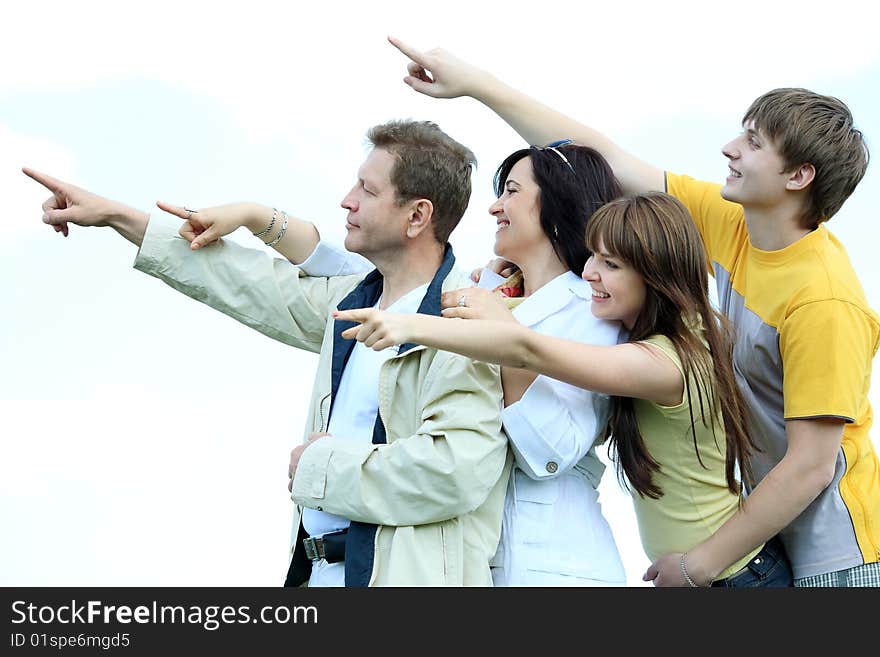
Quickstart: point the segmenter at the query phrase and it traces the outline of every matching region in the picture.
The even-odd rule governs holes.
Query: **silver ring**
[[[188,214],[186,218],[188,220],[191,216],[193,213],[197,213],[199,211],[197,210],[191,209],[184,206],[184,210],[188,212]]]
[[[467,305],[466,300],[466,296],[465,295],[461,295],[458,300],[457,306],[462,307],[466,307]]]

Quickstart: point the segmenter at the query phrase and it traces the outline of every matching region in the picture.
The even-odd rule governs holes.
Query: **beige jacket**
[[[511,462],[500,418],[502,394],[498,367],[417,345],[383,364],[380,375],[379,412],[386,430],[387,444],[366,443],[337,436],[316,442],[303,452],[294,482],[295,529],[299,527],[301,507],[309,507],[377,526],[369,585],[491,585],[489,562],[498,544],[505,493]],[[151,218],[134,266],[190,296],[281,342],[320,354],[303,440],[311,432],[326,430],[329,420],[334,333],[331,312],[363,281],[364,275],[312,279],[288,262],[225,240],[194,252],[177,233],[179,221],[160,214]],[[467,276],[453,267],[442,283],[442,291],[469,286]],[[293,544],[292,551],[302,551],[302,545]]]

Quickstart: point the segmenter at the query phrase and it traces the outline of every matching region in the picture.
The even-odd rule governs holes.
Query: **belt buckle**
[[[324,558],[323,542],[321,538],[308,537],[302,540],[306,556],[310,561],[315,561]]]

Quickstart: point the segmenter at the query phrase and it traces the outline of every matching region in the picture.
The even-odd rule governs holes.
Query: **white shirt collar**
[[[521,324],[531,327],[565,307],[570,302],[572,294],[587,301],[591,301],[592,293],[589,284],[571,271],[566,271],[550,281],[531,295],[525,298],[513,311],[514,316]]]

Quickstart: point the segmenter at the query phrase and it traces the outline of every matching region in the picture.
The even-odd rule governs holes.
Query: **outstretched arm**
[[[320,237],[316,228],[312,223],[295,218],[280,210],[256,203],[235,203],[193,210],[163,202],[156,202],[159,208],[184,220],[179,234],[189,241],[191,250],[196,250],[211,243],[243,226],[294,264],[299,264],[308,258],[318,244]]]
[[[69,223],[86,227],[110,227],[135,245],[141,246],[149,219],[149,214],[115,201],[102,197],[24,166],[22,172],[47,188],[52,194],[42,205],[44,221],[66,237],[69,233]],[[237,203],[200,210],[192,210],[158,201],[159,208],[184,220],[179,233],[190,242],[191,249],[196,250],[245,225],[255,235],[269,228],[262,238],[267,244],[280,234],[284,221],[282,213],[256,203]],[[310,255],[319,241],[319,234],[313,224],[288,216],[286,229],[273,247],[294,264],[300,263]]]
[[[69,233],[69,223],[86,227],[110,227],[129,241],[140,247],[149,218],[148,214],[123,204],[94,194],[68,183],[61,181],[43,173],[24,167],[22,172],[48,189],[53,194],[42,204],[43,214],[43,222],[53,226],[55,230],[67,237]]]
[[[667,405],[680,403],[683,388],[682,377],[674,363],[658,349],[651,345],[623,344],[612,346],[595,346],[540,334],[514,322],[482,320],[451,321],[447,319],[418,314],[398,314],[369,309],[334,312],[334,319],[361,323],[342,333],[343,337],[357,340],[378,351],[393,345],[411,342],[464,355],[473,359],[531,370],[585,389],[606,394],[647,399]],[[455,317],[467,312],[468,308],[451,308],[443,311],[445,317]]]
[[[530,144],[540,146],[562,138],[573,139],[576,143],[592,147],[606,158],[626,193],[639,193],[664,190],[664,176],[663,171],[641,160],[622,149],[606,136],[551,108],[507,85],[486,71],[477,68],[441,49],[422,52],[393,37],[388,40],[411,60],[404,82],[420,93],[436,98],[473,97],[496,113]]]

